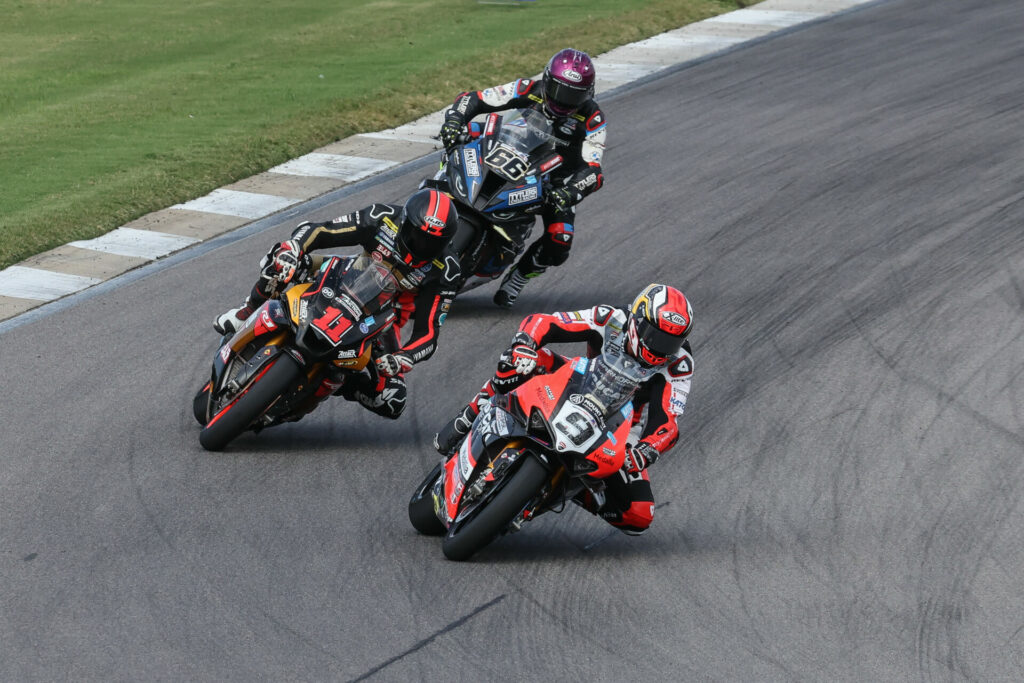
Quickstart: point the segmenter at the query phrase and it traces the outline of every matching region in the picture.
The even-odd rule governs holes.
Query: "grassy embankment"
[[[0,36],[0,269],[71,240],[92,238],[157,209],[188,200],[352,134],[393,127],[445,106],[462,89],[483,87],[538,72],[553,51],[569,45],[595,53],[747,4],[740,0],[542,0],[515,6],[487,5],[470,0],[295,0],[150,3],[128,0],[22,0],[5,11]]]

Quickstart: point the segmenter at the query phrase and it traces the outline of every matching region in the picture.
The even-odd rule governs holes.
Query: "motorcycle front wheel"
[[[525,456],[521,464],[500,486],[489,499],[484,501],[467,517],[452,524],[443,540],[442,549],[448,560],[464,561],[495,539],[519,514],[540,489],[548,477],[547,469],[533,456]]]
[[[244,431],[279,399],[301,375],[301,366],[288,354],[282,354],[258,373],[245,389],[240,392],[226,405],[216,412],[200,433],[200,443],[207,451],[219,451],[224,449],[228,443]]]
[[[193,414],[195,418],[200,425],[205,426],[207,422],[207,411],[209,399],[209,393],[211,386],[211,382],[207,382],[205,386],[196,394],[193,400]]]

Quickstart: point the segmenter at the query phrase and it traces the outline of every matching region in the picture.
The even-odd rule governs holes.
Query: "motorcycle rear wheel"
[[[549,476],[545,468],[535,457],[525,456],[521,464],[489,501],[485,502],[466,519],[452,524],[443,540],[442,549],[448,560],[464,561],[495,539],[515,518],[538,492]]]
[[[246,430],[254,421],[270,408],[277,399],[282,396],[299,377],[302,369],[294,359],[286,354],[281,354],[264,370],[237,396],[228,405],[223,407],[200,432],[200,443],[206,451],[222,451],[229,442]]]
[[[441,465],[437,464],[430,472],[417,489],[410,500],[408,507],[409,520],[414,528],[421,534],[431,536],[439,536],[444,535],[446,529],[435,513],[431,492],[436,481],[441,474]]]

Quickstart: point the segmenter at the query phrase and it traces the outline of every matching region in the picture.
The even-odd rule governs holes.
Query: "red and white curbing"
[[[0,320],[8,319],[46,303],[73,294],[172,253],[239,228],[251,222],[435,151],[439,146],[435,138],[443,119],[440,111],[394,129],[353,136],[196,199],[147,215],[98,238],[73,242],[0,271]],[[753,8],[734,11],[617,48],[596,57],[597,93],[605,92],[682,63],[716,53],[742,43],[875,0],[765,0]]]

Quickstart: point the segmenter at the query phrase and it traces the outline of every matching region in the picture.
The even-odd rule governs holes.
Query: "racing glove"
[[[461,123],[456,119],[448,119],[442,125],[439,136],[442,144],[447,152],[465,140],[465,125]]]
[[[624,468],[629,474],[633,474],[643,471],[657,460],[659,453],[655,448],[648,443],[642,442],[635,445],[626,444],[626,456],[624,464]]]
[[[375,360],[376,366],[379,372],[383,375],[391,377],[406,373],[413,367],[413,360],[408,354],[401,352],[393,354],[386,354],[379,357]]]
[[[283,284],[289,283],[295,276],[297,272],[309,260],[296,240],[287,240],[274,247],[269,254],[269,268],[270,274]]]
[[[535,350],[525,345],[515,345],[509,351],[510,358],[509,362],[517,374],[522,375],[528,375],[536,368],[538,356]]]
[[[573,192],[566,188],[556,188],[548,191],[543,200],[547,206],[560,213],[567,211],[574,206],[576,198]]]
[[[528,375],[536,369],[538,358],[535,341],[527,333],[520,331],[514,336],[512,345],[505,354],[507,363],[520,375]]]

